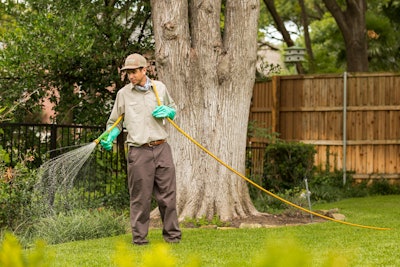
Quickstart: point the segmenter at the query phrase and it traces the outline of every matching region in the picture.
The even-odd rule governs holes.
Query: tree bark
[[[220,29],[221,0],[185,0],[163,1],[151,0],[156,52],[156,62],[158,77],[167,85],[178,107],[176,122],[187,133],[222,160],[243,174],[245,170],[245,156],[247,127],[252,90],[255,78],[257,43],[257,24],[259,13],[259,0],[227,0],[224,29]],[[193,144],[170,125],[170,143],[172,143],[177,170],[178,200],[178,211],[180,220],[187,218],[206,218],[211,219],[216,216],[225,221],[257,214],[249,196],[247,184]]]
[[[343,36],[346,49],[347,71],[352,72],[368,72],[368,55],[367,44],[366,25],[365,16],[367,8],[366,0],[346,0],[347,10],[342,11],[338,3],[334,0],[323,0],[327,8],[334,18]]]

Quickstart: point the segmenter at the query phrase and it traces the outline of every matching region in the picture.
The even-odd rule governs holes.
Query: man
[[[122,71],[125,71],[130,83],[118,91],[112,111],[107,124],[107,129],[117,120],[120,115],[124,114],[124,123],[127,131],[128,157],[128,183],[130,199],[130,220],[132,229],[133,243],[137,245],[149,244],[147,239],[150,217],[152,192],[157,202],[163,224],[163,229],[162,233],[165,241],[171,243],[179,243],[181,236],[177,217],[176,204],[176,185],[175,168],[170,147],[166,140],[168,135],[165,129],[165,117],[174,118],[176,106],[163,82],[150,80],[146,75],[147,67],[147,60],[140,54],[131,54],[126,59]],[[103,148],[111,150],[114,141],[123,128],[121,122],[100,142]],[[161,104],[158,106],[157,94]]]

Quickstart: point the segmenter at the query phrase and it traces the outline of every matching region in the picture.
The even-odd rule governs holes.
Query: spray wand
[[[98,138],[93,141],[93,142],[97,144],[96,145],[100,143],[100,139],[101,141],[105,136],[109,134],[113,128],[114,128],[120,123],[124,116],[124,114],[123,114],[118,117],[118,118],[114,123],[114,124],[101,134]]]

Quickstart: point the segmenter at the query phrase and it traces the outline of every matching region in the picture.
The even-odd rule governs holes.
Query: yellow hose
[[[377,227],[358,224],[342,221],[314,212],[284,199],[273,193],[267,190],[251,180],[224,162],[208,150],[180,128],[174,121],[169,118],[167,119],[177,130],[201,149],[228,169],[258,189],[279,200],[289,205],[305,212],[324,219],[332,221],[338,223],[351,226],[369,229],[380,230],[391,230],[391,228]],[[154,82],[153,84],[153,89],[155,93],[157,99],[158,105],[162,105],[161,104]]]
[[[267,190],[251,180],[221,160],[200,144],[185,132],[177,125],[172,120],[168,118],[168,121],[181,133],[196,145],[209,155],[231,171],[236,174],[249,183],[258,189],[279,200],[287,204],[305,212],[327,220],[328,220],[343,224],[357,227],[364,228],[379,230],[390,230],[390,228],[387,228],[371,226],[362,225],[348,222],[337,220],[304,208],[284,199],[273,193]]]

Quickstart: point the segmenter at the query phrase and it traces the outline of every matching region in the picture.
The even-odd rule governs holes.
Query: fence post
[[[346,183],[347,167],[346,169],[347,159],[347,72],[344,72],[343,77],[343,149],[342,153],[343,155],[343,168],[342,166],[343,172],[343,185],[347,184]]]
[[[280,81],[280,76],[273,76],[272,79],[272,108],[271,113],[272,129],[272,133],[280,132]]]
[[[51,124],[51,128],[50,143],[50,158],[53,158],[57,156],[56,152],[57,144],[57,127],[55,123]]]

